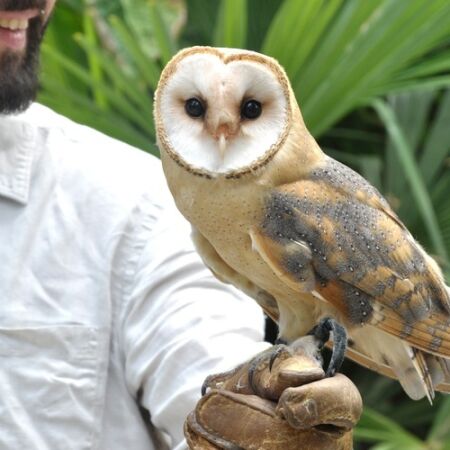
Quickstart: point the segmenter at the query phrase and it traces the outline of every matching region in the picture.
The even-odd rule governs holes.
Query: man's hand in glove
[[[272,349],[231,371],[223,374],[207,377],[204,388],[208,390],[185,422],[185,434],[190,448],[196,450],[222,449],[237,450],[241,449],[276,450],[352,450],[352,429],[358,421],[362,410],[362,402],[359,392],[350,380],[340,373],[326,379],[317,352],[317,343],[314,336],[307,336],[298,340],[294,352],[285,351],[277,354],[276,359],[266,357]]]

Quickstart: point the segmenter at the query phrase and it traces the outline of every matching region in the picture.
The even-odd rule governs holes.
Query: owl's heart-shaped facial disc
[[[269,161],[287,136],[291,121],[290,93],[288,80],[284,72],[275,60],[253,52],[231,49],[218,49],[206,47],[195,47],[181,52],[167,65],[162,75],[156,96],[157,133],[159,141],[172,158],[192,172],[212,177],[223,176],[232,177],[242,173],[254,170]]]

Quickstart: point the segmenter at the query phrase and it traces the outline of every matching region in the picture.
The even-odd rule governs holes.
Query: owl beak
[[[235,124],[226,117],[221,116],[216,122],[212,124],[210,131],[212,136],[218,143],[220,155],[223,160],[224,158],[226,149],[229,139],[235,135],[237,130]]]
[[[222,160],[224,160],[225,152],[226,151],[227,139],[225,135],[224,134],[220,134],[218,139],[219,149],[220,156]]]
[[[223,122],[219,123],[213,135],[218,142],[219,148],[219,152],[223,161],[224,158],[228,140],[232,134],[231,125],[229,122]]]

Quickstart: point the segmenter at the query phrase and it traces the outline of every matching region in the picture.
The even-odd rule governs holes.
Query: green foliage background
[[[327,153],[353,167],[374,184],[388,199],[415,236],[439,262],[449,278],[450,226],[450,2],[442,0],[85,0],[59,0],[43,49],[42,87],[39,100],[65,115],[157,155],[152,114],[152,98],[161,69],[178,48],[194,45],[209,45],[248,48],[274,56],[286,69],[309,128]],[[347,363],[345,370],[358,386],[364,398],[365,412],[355,434],[356,448],[380,450],[450,449],[450,399],[439,394],[432,408],[426,401],[412,402],[403,393],[397,383]]]

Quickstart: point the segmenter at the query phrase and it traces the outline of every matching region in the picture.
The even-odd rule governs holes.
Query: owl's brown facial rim
[[[212,177],[223,176],[230,178],[239,173],[248,172],[270,160],[284,141],[289,130],[292,117],[289,85],[286,76],[280,66],[272,59],[256,53],[231,49],[217,49],[205,47],[196,47],[179,52],[164,70],[156,94],[155,108],[158,138],[164,150],[174,159],[193,172]]]

